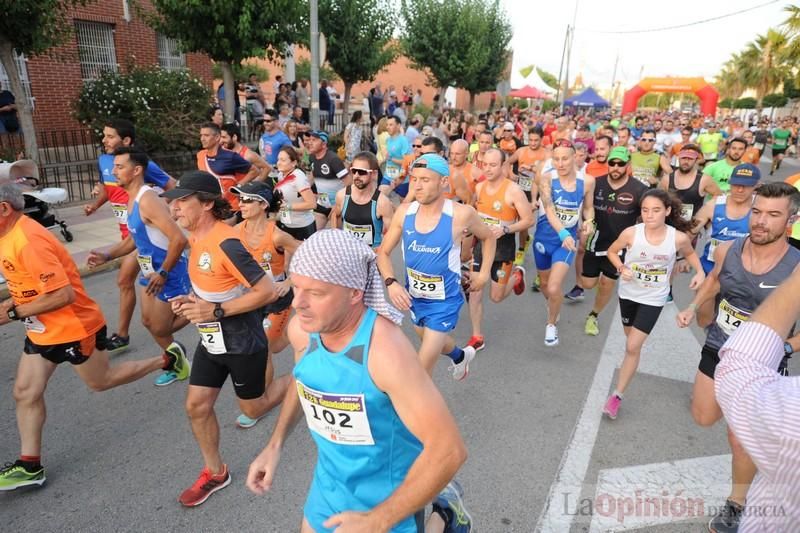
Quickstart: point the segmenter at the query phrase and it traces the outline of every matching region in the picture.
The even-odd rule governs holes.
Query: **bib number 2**
[[[227,349],[225,345],[221,323],[219,322],[211,322],[209,323],[201,323],[197,325],[201,338],[201,342],[204,347],[210,354],[219,355],[227,353]]]

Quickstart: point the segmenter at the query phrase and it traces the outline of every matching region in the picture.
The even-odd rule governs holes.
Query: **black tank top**
[[[351,194],[352,186],[346,186],[344,205],[342,211],[342,217],[344,229],[350,233],[358,236],[371,246],[377,246],[380,244],[383,227],[382,220],[377,215],[377,204],[380,193],[380,189],[376,189],[369,202],[365,204],[359,204],[352,200]]]
[[[678,189],[675,184],[675,170],[669,176],[668,187],[670,192],[674,192],[679,198],[682,204],[681,214],[684,219],[689,220],[697,213],[704,203],[704,196],[700,195],[699,187],[702,176],[699,171],[696,172],[693,184],[688,189]]]

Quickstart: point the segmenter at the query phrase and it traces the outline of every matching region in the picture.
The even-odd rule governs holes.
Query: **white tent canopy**
[[[525,85],[529,85],[545,93],[555,95],[557,90],[549,86],[542,80],[537,71],[535,66],[531,66],[530,72],[527,77],[523,76],[520,70],[527,68],[529,66],[513,66],[511,73],[511,85],[512,89],[517,89],[522,87]]]

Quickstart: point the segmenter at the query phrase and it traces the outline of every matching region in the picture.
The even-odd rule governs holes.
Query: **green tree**
[[[305,58],[296,62],[295,67],[295,77],[297,80],[304,79],[310,80],[311,61]],[[324,79],[328,80],[337,81],[340,79],[336,72],[329,67],[327,63],[319,66],[319,79],[322,80]]]
[[[774,93],[763,96],[765,97],[762,100],[762,106],[767,107],[780,108],[785,106],[788,102],[788,97],[783,94],[778,93]]]
[[[542,80],[549,86],[554,89],[558,89],[558,81],[556,77],[552,74],[544,70],[537,67],[537,72]]]
[[[800,90],[797,86],[795,80],[790,77],[785,79],[783,83],[783,93],[788,99],[800,98]]]
[[[734,99],[740,96],[746,87],[739,67],[742,61],[740,53],[734,53],[724,65],[721,71],[716,77],[716,86],[720,94],[723,98]]]
[[[756,99],[751,97],[744,97],[746,98],[741,98],[734,101],[734,109],[754,109],[757,107],[758,103]]]
[[[327,60],[330,66],[344,82],[343,113],[347,121],[352,87],[355,83],[374,80],[377,74],[396,59],[399,53],[399,48],[393,40],[393,32],[397,24],[397,18],[393,6],[386,0],[320,0],[319,5],[320,28],[327,38]]]
[[[86,0],[15,0],[4,2],[0,19],[0,60],[9,78],[11,92],[15,95],[18,116],[24,139],[26,156],[39,162],[38,146],[31,108],[25,93],[15,59],[15,52],[29,56],[41,54],[64,41],[70,32],[64,30],[69,27],[66,11],[75,5],[84,4]]]
[[[240,64],[245,58],[264,57],[271,59],[283,57],[287,46],[302,39],[307,26],[308,4],[303,0],[272,0],[268,2],[253,0],[216,0],[212,2],[201,2],[181,0],[151,0],[157,12],[147,18],[153,27],[167,36],[178,39],[182,48],[186,51],[205,53],[221,65],[225,87],[224,111],[228,121],[232,121],[234,113],[234,99],[236,94],[232,64]]]
[[[758,35],[756,39],[748,44],[745,49],[740,55],[736,65],[744,85],[754,88],[756,92],[757,108],[761,108],[764,96],[776,90],[782,82],[791,72],[790,65],[785,61],[789,39],[786,34],[770,28],[766,34]]]
[[[510,52],[507,48],[514,33],[505,13],[499,5],[499,0],[468,0],[469,7],[464,16],[469,18],[465,21],[472,30],[467,41],[461,43],[464,62],[462,69],[456,73],[455,85],[470,92],[469,110],[474,111],[475,96],[479,93],[494,90],[506,71],[510,58]]]

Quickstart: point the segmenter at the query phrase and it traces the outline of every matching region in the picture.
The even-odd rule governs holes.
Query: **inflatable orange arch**
[[[719,94],[715,88],[700,77],[692,78],[679,78],[668,77],[664,78],[646,78],[624,93],[622,108],[622,114],[635,111],[639,99],[648,92],[693,92],[700,100],[701,113],[705,116],[715,116],[719,98]]]

